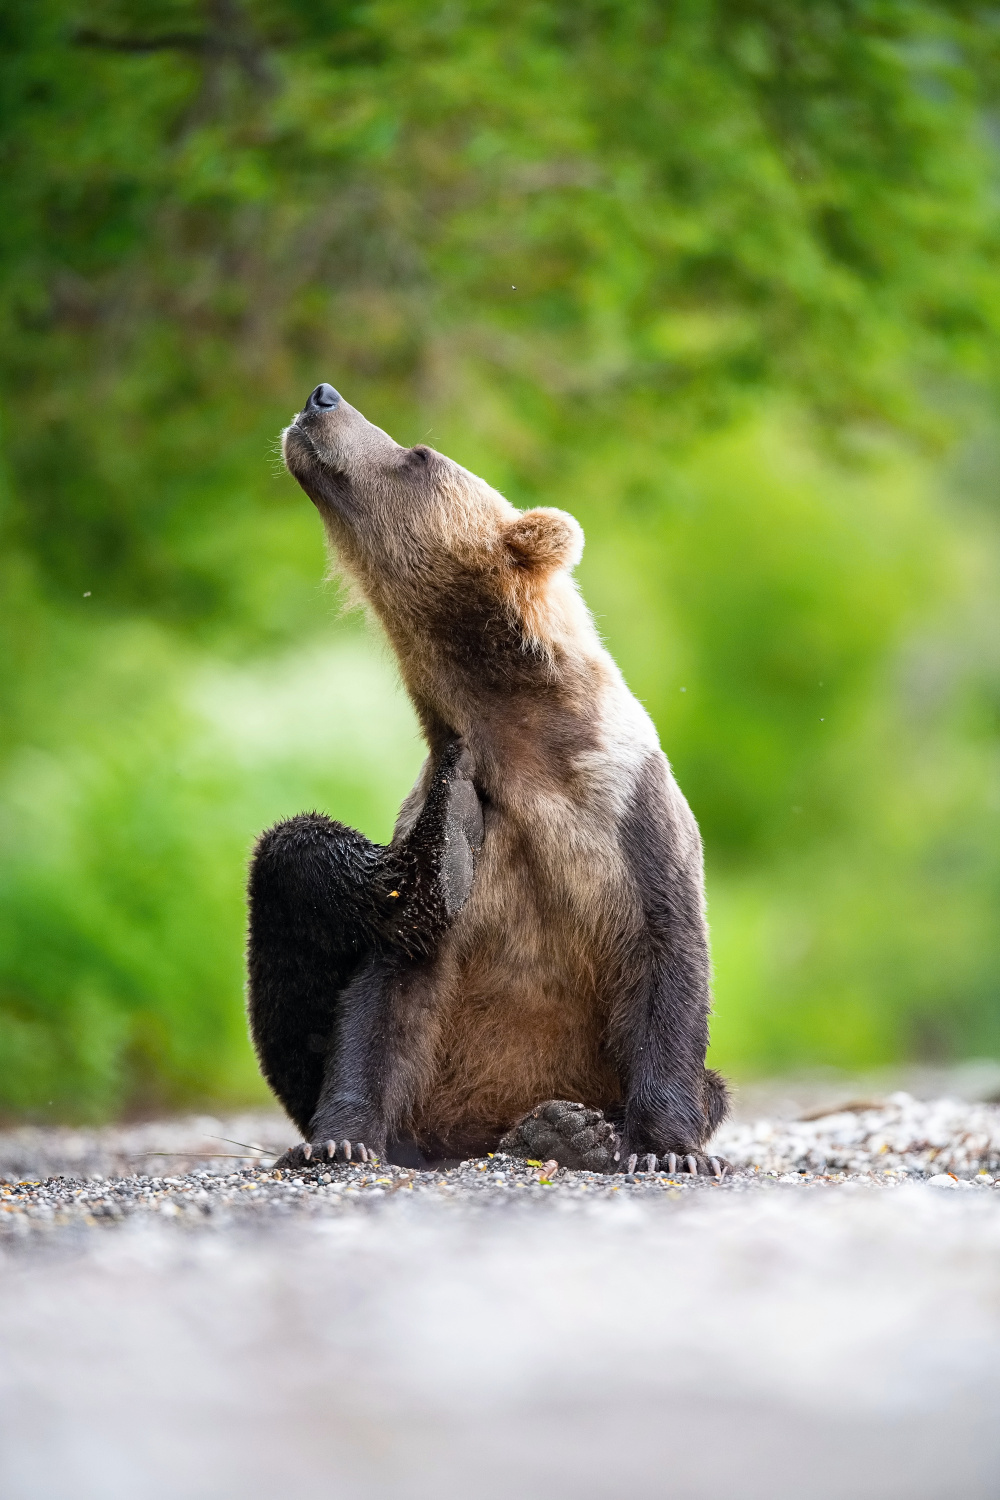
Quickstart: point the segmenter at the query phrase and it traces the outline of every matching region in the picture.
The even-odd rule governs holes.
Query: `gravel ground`
[[[622,1496],[916,1500],[1000,1495],[1000,1107],[961,1100],[920,1102],[900,1093],[806,1120],[737,1120],[715,1139],[736,1170],[723,1181],[641,1174],[615,1179],[567,1171],[541,1182],[537,1171],[499,1156],[437,1173],[350,1166],[279,1175],[268,1164],[290,1138],[279,1116],[176,1120],[92,1132],[24,1129],[0,1136],[0,1493],[8,1500],[161,1500],[279,1497],[600,1499]]]

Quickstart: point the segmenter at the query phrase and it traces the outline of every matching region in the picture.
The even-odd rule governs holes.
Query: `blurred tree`
[[[41,826],[18,811],[20,854],[7,868],[9,938],[0,954],[18,1037],[60,1036],[49,1070],[9,1098],[21,1109],[64,1077],[64,1097],[99,1109],[128,1092],[119,1058],[130,1050],[175,1098],[212,1087],[212,1067],[169,1060],[212,1051],[156,971],[169,946],[178,992],[208,990],[220,1048],[235,1047],[239,856],[252,815],[234,791],[230,833],[194,826],[225,792],[171,790],[170,763],[183,753],[176,685],[205,650],[236,657],[284,648],[319,628],[317,531],[292,486],[276,486],[265,459],[275,433],[316,379],[330,378],[404,442],[426,435],[522,503],[565,503],[589,532],[583,582],[632,681],[652,710],[706,832],[719,913],[721,1037],[735,1059],[763,1067],[815,1055],[860,1060],[899,1055],[945,1028],[958,1048],[994,1045],[999,958],[992,920],[997,669],[990,645],[997,545],[991,470],[1000,300],[995,132],[1000,13],[955,0],[515,0],[425,4],[331,0],[0,0],[0,369],[5,475],[0,496],[8,651],[0,667],[11,788],[25,785],[25,747],[64,758],[69,738],[88,742],[102,791],[74,761],[80,861],[39,882],[20,858]],[[200,855],[235,872],[219,901],[216,945],[180,920],[152,931],[142,965],[121,967],[122,942],[146,923],[120,892],[89,916],[87,1004],[43,973],[37,950],[67,937],[66,893],[97,860],[109,892],[125,859],[159,912]],[[101,829],[140,815],[191,829],[180,843],[139,838],[128,857]],[[941,653],[950,661],[950,689],[914,710],[912,682]],[[89,1073],[60,1058],[88,1030],[109,1040]],[[123,753],[122,738],[145,744],[157,713],[170,727],[156,756]],[[773,934],[810,927],[828,936],[795,942]]]
[[[355,4],[42,0],[4,6],[2,295],[4,386],[19,535],[56,588],[80,592],[99,575],[103,598],[196,623],[233,606],[233,558],[204,545],[205,531],[228,524],[246,470],[317,364],[345,371],[398,407],[454,401],[470,364],[525,433],[507,457],[510,483],[532,489],[598,428],[643,408],[677,438],[728,418],[769,389],[787,390],[829,424],[888,423],[942,436],[940,385],[994,372],[998,303],[992,264],[998,242],[986,105],[1000,34],[974,6],[867,0],[566,3]]]

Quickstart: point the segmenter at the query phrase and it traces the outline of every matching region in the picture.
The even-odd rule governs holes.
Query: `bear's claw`
[[[731,1164],[723,1158],[716,1156],[707,1157],[700,1153],[686,1153],[680,1156],[675,1153],[668,1153],[661,1158],[659,1170],[669,1175],[709,1175],[720,1181],[731,1168]]]
[[[648,1153],[641,1159],[643,1164],[637,1165],[639,1159],[637,1155],[630,1155],[625,1171],[629,1173],[663,1173],[669,1176],[678,1174],[688,1176],[709,1175],[720,1181],[731,1168],[730,1163],[721,1157],[706,1157],[699,1153],[686,1153],[680,1156],[676,1153],[668,1153],[658,1160],[656,1154]]]
[[[307,1142],[290,1147],[274,1164],[275,1169],[285,1170],[297,1168],[311,1167],[315,1168],[331,1162],[354,1162],[358,1164],[379,1164],[379,1154],[362,1142],[352,1142],[346,1139],[338,1143],[331,1139],[324,1142],[312,1144]]]

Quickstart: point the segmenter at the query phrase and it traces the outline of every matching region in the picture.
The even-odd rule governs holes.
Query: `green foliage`
[[[585,524],[584,589],[630,682],[650,708],[706,834],[718,972],[716,1050],[721,1064],[758,1069],[811,1060],[852,1063],[997,1046],[998,740],[996,422],[998,323],[995,115],[1000,23],[976,5],[925,0],[509,0],[422,4],[333,0],[0,0],[0,385],[4,453],[0,787],[0,1108],[69,1115],[250,1093],[257,1085],[241,1021],[241,882],[249,841],[266,821],[316,802],[382,836],[420,756],[414,727],[383,660],[350,620],[332,624],[316,518],[274,462],[273,437],[316,380],[328,378],[403,442],[427,438],[525,504],[561,503]]]

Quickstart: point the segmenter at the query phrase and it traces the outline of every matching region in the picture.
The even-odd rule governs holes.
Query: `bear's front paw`
[[[612,1173],[622,1169],[622,1145],[617,1134],[600,1110],[587,1108],[581,1103],[553,1100],[539,1105],[519,1122],[499,1143],[499,1149],[513,1156],[541,1161],[555,1160],[561,1166],[573,1169]]]
[[[274,1164],[274,1168],[283,1170],[316,1168],[333,1163],[353,1162],[357,1164],[379,1164],[379,1154],[362,1142],[352,1142],[346,1139],[338,1142],[331,1139],[323,1142],[298,1144],[289,1148]]]

